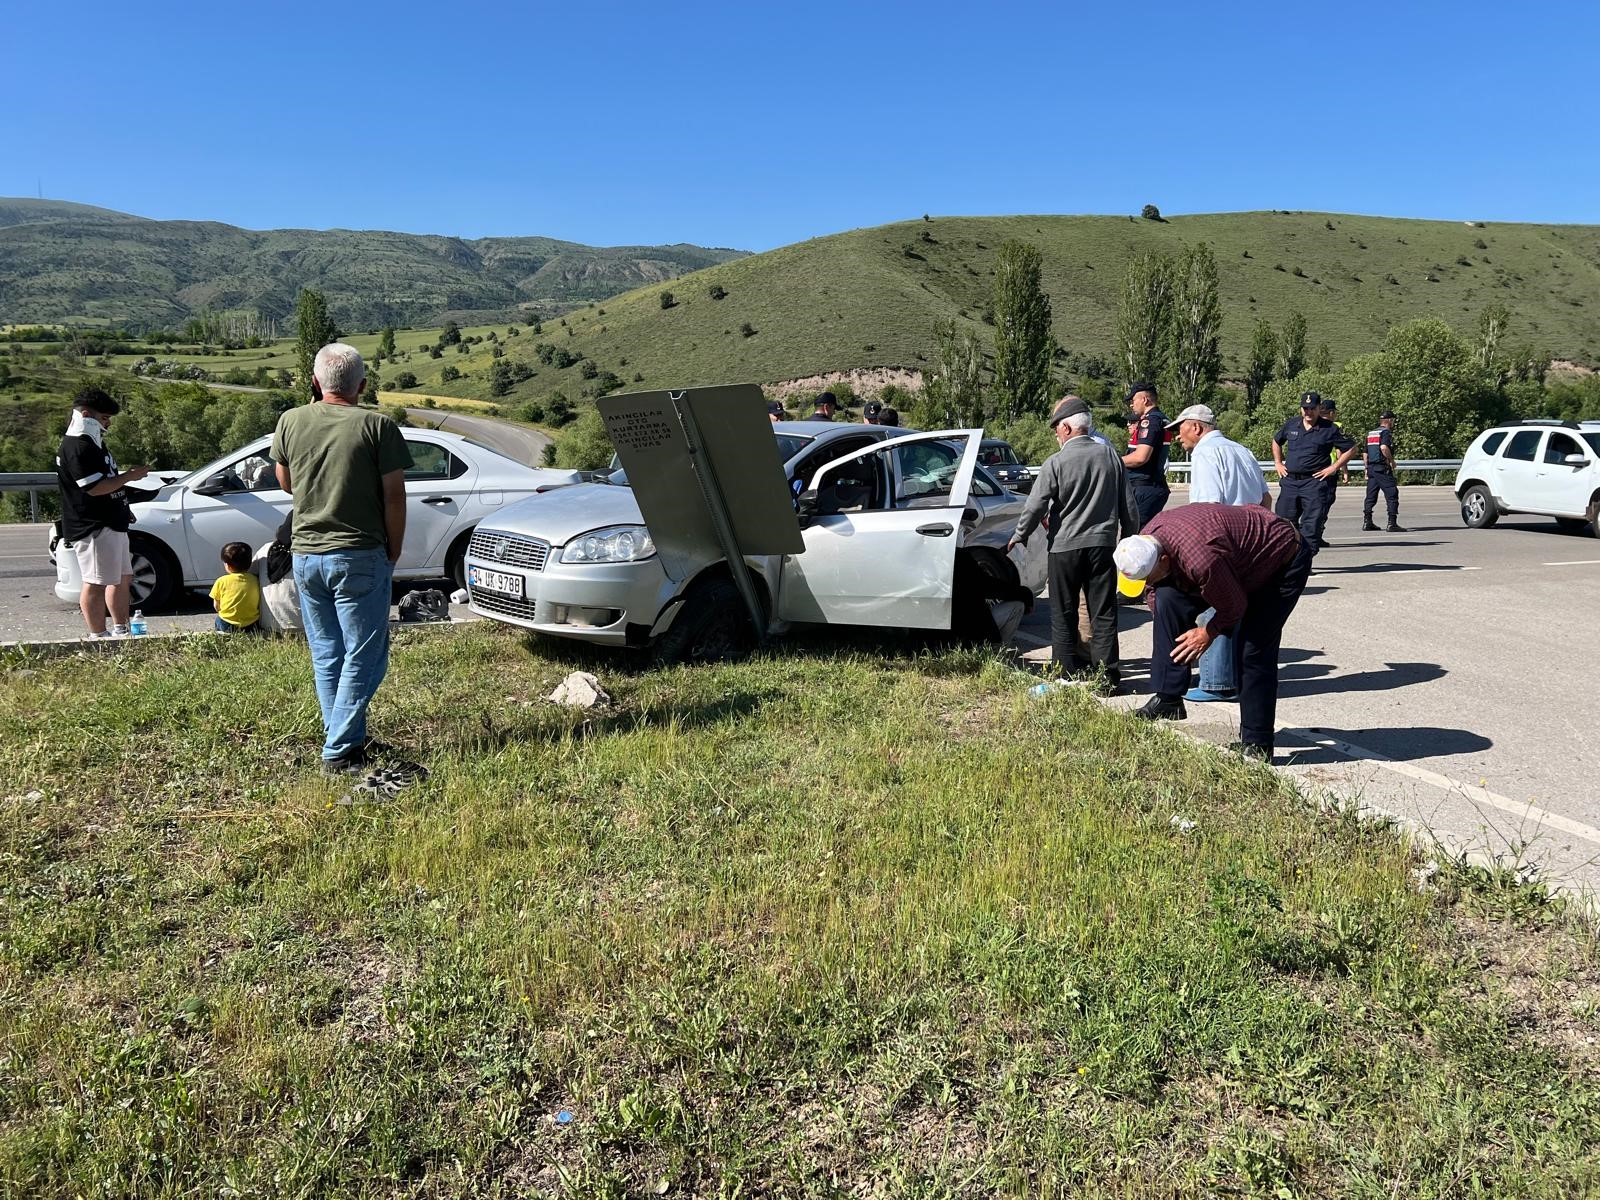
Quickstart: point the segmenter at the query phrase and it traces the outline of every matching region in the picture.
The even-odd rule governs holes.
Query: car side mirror
[[[815,489],[803,491],[796,499],[796,511],[801,529],[807,528],[817,516],[818,508],[818,495]]]
[[[229,490],[230,480],[227,471],[219,471],[206,478],[203,482],[192,489],[195,494],[210,497],[218,496]]]
[[[1577,468],[1581,468],[1587,465],[1589,461],[1586,456],[1579,454],[1567,454],[1564,459],[1565,464]]]

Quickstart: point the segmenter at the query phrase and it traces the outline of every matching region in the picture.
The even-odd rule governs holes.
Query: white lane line
[[[1527,820],[1531,819],[1541,826],[1552,828],[1600,845],[1600,829],[1553,813],[1528,803],[1520,802],[1411,764],[1393,760],[1375,751],[1320,734],[1302,727],[1293,727],[1280,724],[1277,732],[1297,735],[1320,746],[1334,749],[1355,759],[1370,762],[1386,770],[1465,797]],[[1292,763],[1294,752],[1289,750],[1288,755]]]
[[[1600,559],[1594,559],[1592,560],[1573,560],[1543,563],[1542,566],[1548,567],[1574,565],[1593,565],[1600,564]]]

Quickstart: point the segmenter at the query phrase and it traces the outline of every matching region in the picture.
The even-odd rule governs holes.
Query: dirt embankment
[[[885,386],[892,385],[911,391],[920,390],[923,384],[922,372],[903,368],[881,367],[831,372],[765,385],[763,390],[771,399],[785,401],[798,394],[814,394],[822,390],[846,383],[858,398],[869,398],[877,395]]]

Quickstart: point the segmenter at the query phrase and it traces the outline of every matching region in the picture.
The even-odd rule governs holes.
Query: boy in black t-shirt
[[[83,580],[79,603],[91,638],[127,635],[130,606],[131,560],[127,530],[133,519],[123,487],[148,475],[146,467],[120,472],[103,441],[112,417],[121,411],[117,402],[100,388],[84,388],[74,397],[72,415],[57,457],[58,481],[62,497],[62,534],[76,556]],[[106,629],[108,609],[113,623],[109,635]]]

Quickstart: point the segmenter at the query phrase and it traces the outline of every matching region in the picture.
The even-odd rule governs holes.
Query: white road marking
[[[1393,760],[1375,751],[1323,735],[1308,729],[1279,724],[1277,732],[1298,735],[1320,746],[1332,748],[1355,759],[1371,762],[1384,769],[1446,791],[1458,793],[1468,798],[1522,818],[1535,820],[1540,826],[1552,828],[1600,845],[1600,829],[1553,813],[1528,803],[1520,802],[1411,764]],[[1293,751],[1288,753],[1292,763]]]
[[[1600,559],[1594,559],[1592,560],[1574,560],[1542,563],[1542,566],[1548,567],[1574,565],[1593,565],[1600,564]]]

